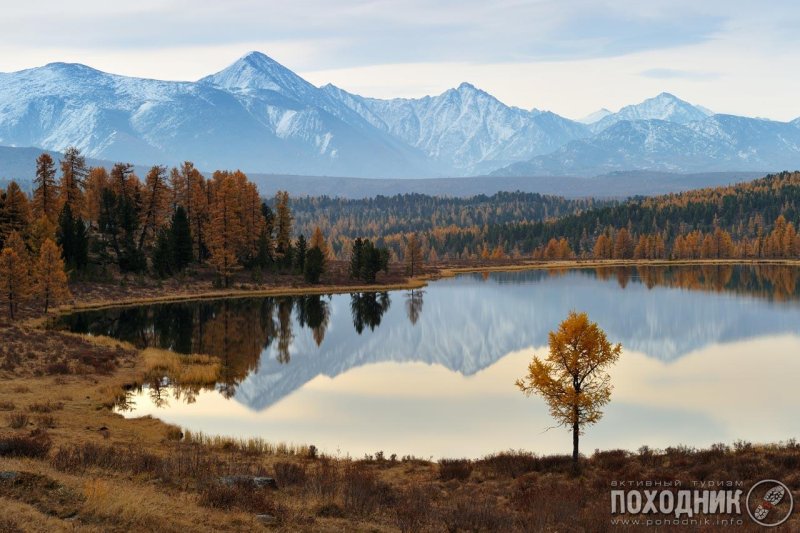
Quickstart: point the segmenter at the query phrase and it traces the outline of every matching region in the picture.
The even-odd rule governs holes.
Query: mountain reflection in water
[[[774,352],[798,340],[800,319],[799,269],[779,266],[719,266],[580,269],[462,275],[432,283],[423,290],[291,297],[247,298],[154,305],[79,313],[63,317],[61,326],[77,332],[111,336],[144,347],[157,347],[183,353],[205,353],[221,358],[223,373],[214,387],[189,387],[156,379],[145,387],[150,406],[165,406],[169,397],[201,404],[193,413],[215,411],[209,394],[232,399],[251,411],[284,417],[297,392],[310,403],[302,409],[333,409],[334,400],[315,403],[308,399],[328,384],[337,383],[336,402],[362,391],[376,407],[389,388],[400,396],[382,407],[389,412],[414,405],[418,412],[436,412],[437,408],[420,402],[432,375],[463,392],[499,372],[508,372],[480,395],[513,394],[513,378],[521,375],[533,350],[543,350],[548,334],[573,308],[586,312],[625,350],[618,374],[630,374],[631,383],[614,377],[616,389],[609,416],[623,412],[656,435],[662,429],[649,423],[644,410],[645,398],[661,389],[659,384],[630,395],[638,400],[627,405],[619,401],[648,368],[660,385],[680,374],[680,383],[670,385],[674,391],[699,378],[686,375],[680,362],[684,357],[696,366],[697,353],[719,353],[719,346],[730,346],[731,357],[747,357],[740,349],[748,342],[766,342]],[[713,432],[713,422],[689,417],[684,420],[699,435]],[[389,375],[408,381],[384,385],[381,391],[354,379],[359,375],[381,384]],[[701,357],[702,364],[726,365],[711,355]],[[345,421],[366,408],[363,402],[347,407],[354,410]],[[667,394],[660,406],[682,403]],[[308,422],[312,415],[305,411],[292,415]],[[213,431],[223,433],[224,420],[217,420]],[[788,354],[761,353],[757,357],[784,357]],[[682,420],[673,408],[668,419]],[[308,429],[316,443],[318,434]],[[328,417],[345,416],[337,411]],[[714,379],[712,372],[701,379]]]

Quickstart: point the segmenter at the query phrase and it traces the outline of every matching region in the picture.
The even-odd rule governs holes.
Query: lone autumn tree
[[[551,414],[558,424],[571,429],[573,437],[573,463],[577,469],[579,454],[579,437],[585,426],[596,423],[602,416],[601,407],[609,402],[612,388],[607,369],[617,361],[622,351],[621,344],[612,345],[597,324],[590,321],[587,314],[571,311],[567,319],[562,322],[557,331],[549,333],[549,355],[543,360],[535,356],[529,366],[527,376],[516,382],[516,386],[526,395],[537,394],[543,397],[549,406]]]

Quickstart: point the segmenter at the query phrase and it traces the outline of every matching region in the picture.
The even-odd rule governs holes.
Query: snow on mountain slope
[[[497,168],[511,161],[523,160],[552,150],[573,139],[585,136],[589,133],[584,126],[551,113],[536,110],[529,111],[507,106],[489,94],[467,83],[463,83],[457,88],[448,90],[437,96],[428,96],[417,99],[400,99],[382,100],[357,96],[332,85],[323,86],[323,90],[358,113],[373,125],[384,130],[410,145],[420,149],[433,159],[469,173]]]
[[[681,124],[659,120],[621,121],[589,139],[574,141],[551,153],[497,171],[496,175],[513,175],[562,174],[595,175],[615,171],[639,169],[675,172],[693,172],[739,170],[777,171],[800,168],[800,130],[794,124],[726,115],[713,115],[702,120]]]
[[[90,158],[146,164],[173,164],[189,159],[203,169],[233,168],[275,174],[369,177],[424,177],[483,174],[522,175],[537,173],[585,175],[632,169],[683,172],[722,170],[777,170],[797,167],[799,120],[785,123],[725,115],[708,116],[709,111],[664,93],[585,125],[549,112],[511,107],[466,82],[435,97],[383,100],[357,96],[331,85],[318,88],[264,54],[252,51],[221,71],[194,82],[171,82],[112,75],[78,64],[57,63],[12,73],[0,73],[0,145],[60,151],[74,144]]]
[[[710,114],[706,111],[678,98],[671,94],[664,92],[652,98],[647,99],[640,103],[623,107],[616,113],[611,113],[590,125],[591,130],[596,133],[601,131],[621,121],[644,120],[655,119],[681,124],[704,119]]]
[[[251,171],[362,176],[406,176],[436,173],[436,169],[423,154],[376,129],[353,112],[264,55],[252,52],[221,72],[197,83],[148,80],[108,74],[80,65],[58,63],[0,76],[0,144],[61,150],[75,144],[91,157],[147,163],[175,163],[189,158],[202,168],[240,168]]]

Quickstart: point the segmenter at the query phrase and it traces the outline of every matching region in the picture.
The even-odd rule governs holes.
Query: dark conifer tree
[[[294,253],[294,265],[295,271],[299,273],[303,273],[305,268],[305,264],[307,248],[307,243],[305,237],[301,234],[296,241]]]
[[[304,276],[306,281],[310,283],[318,283],[325,267],[325,259],[324,254],[320,248],[315,246],[315,247],[310,248],[306,254],[304,269]]]
[[[193,259],[192,238],[188,218],[186,212],[182,206],[178,206],[172,217],[170,229],[170,236],[172,252],[172,262],[175,271],[183,271]]]
[[[175,270],[175,254],[173,246],[171,232],[165,228],[161,228],[157,233],[155,246],[153,250],[152,260],[153,270],[157,276],[163,278],[172,274]]]

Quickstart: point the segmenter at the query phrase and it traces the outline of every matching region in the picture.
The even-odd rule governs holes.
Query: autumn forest
[[[131,164],[119,163],[110,168],[89,168],[79,150],[73,148],[57,163],[45,152],[37,160],[31,195],[12,182],[0,194],[0,277],[4,307],[12,318],[22,302],[35,299],[46,311],[69,295],[68,280],[105,281],[125,273],[163,278],[185,275],[186,270],[204,265],[213,270],[218,287],[229,287],[236,272],[249,272],[249,278],[258,282],[270,273],[294,274],[317,284],[331,262],[342,261],[349,278],[373,284],[394,263],[404,263],[406,276],[419,274],[422,263],[511,259],[559,260],[572,259],[659,259],[797,258],[800,254],[800,237],[796,229],[800,219],[800,173],[780,173],[748,183],[661,196],[620,200],[568,199],[531,193],[509,192],[463,198],[435,197],[416,194],[358,200],[323,197],[290,198],[284,191],[266,200],[242,171],[217,171],[206,177],[190,161],[171,169],[154,165],[143,178],[136,175]]]

